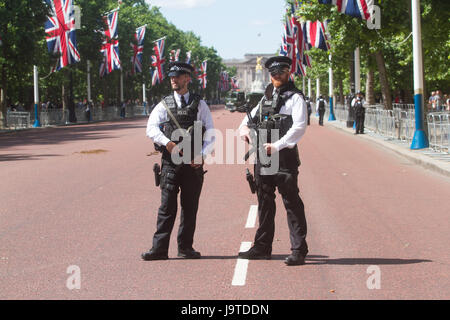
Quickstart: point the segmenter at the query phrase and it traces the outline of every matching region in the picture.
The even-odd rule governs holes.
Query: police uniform
[[[279,170],[274,174],[270,175],[262,174],[263,163],[257,159],[255,166],[255,177],[258,206],[259,226],[256,233],[253,246],[249,251],[239,253],[240,258],[251,259],[270,259],[275,228],[274,221],[276,209],[275,204],[275,191],[277,187],[282,197],[283,203],[287,212],[292,254],[284,262],[289,265],[303,264],[308,248],[306,241],[307,227],[303,203],[300,197],[297,181],[300,162],[298,154],[297,143],[306,131],[307,123],[307,107],[302,92],[295,87],[294,83],[290,81],[280,88],[275,89],[271,83],[267,88],[266,92],[259,105],[254,108],[250,114],[257,128],[270,128],[279,129],[279,140],[270,142],[279,154]],[[292,60],[286,57],[272,57],[267,61],[265,66],[272,72],[289,67]],[[246,134],[249,121],[247,116],[242,122],[240,128],[241,136]],[[271,124],[271,119],[277,119]]]
[[[326,104],[326,103],[322,96],[321,95],[317,101],[317,110],[319,114],[319,125],[323,126],[323,120],[325,112]]]
[[[178,244],[178,256],[186,258],[200,258],[201,254],[193,249],[193,243],[199,200],[204,178],[203,164],[197,168],[192,167],[190,161],[180,164],[172,159],[171,155],[165,147],[170,141],[177,143],[181,142],[183,138],[171,140],[173,132],[181,128],[187,132],[193,127],[196,121],[201,123],[204,132],[208,136],[203,136],[201,145],[200,154],[195,154],[191,148],[192,155],[191,160],[197,157],[203,157],[212,151],[214,141],[212,117],[208,105],[196,94],[191,92],[181,95],[174,91],[172,95],[167,96],[159,103],[155,107],[149,116],[146,133],[154,142],[157,149],[162,152],[160,185],[161,191],[161,205],[158,210],[157,227],[153,239],[153,245],[151,250],[141,255],[144,260],[159,260],[168,258],[168,252],[170,236],[173,228],[177,212],[178,193],[180,192],[181,214],[177,240]],[[170,63],[168,77],[177,76],[184,73],[190,74],[194,69],[189,64],[178,62]]]
[[[356,97],[353,100],[351,104],[354,109],[355,116],[355,120],[356,134],[363,134],[364,132],[365,111],[364,105],[365,101],[364,100],[360,95],[360,93],[358,93]]]

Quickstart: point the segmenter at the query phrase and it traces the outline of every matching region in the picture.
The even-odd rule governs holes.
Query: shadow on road
[[[432,260],[418,259],[408,259],[386,258],[342,258],[330,259],[326,256],[306,256],[306,264],[315,265],[321,265],[325,264],[330,265],[394,265],[413,264],[427,262],[432,262]]]
[[[343,258],[329,259],[328,256],[318,255],[308,255],[306,258],[306,265],[394,265],[413,264],[427,262],[432,262],[432,260],[418,259],[407,259],[385,258]],[[202,256],[201,260],[202,259],[209,260],[225,260],[229,259],[234,260],[239,258],[236,254],[232,256]],[[289,253],[283,255],[279,254],[272,255],[271,260],[285,260]],[[173,258],[173,260],[186,260],[183,258]]]
[[[11,161],[30,160],[39,160],[40,158],[51,157],[55,157],[60,156],[62,155],[52,154],[44,154],[36,155],[16,154],[6,154],[4,155],[0,155],[0,162]]]
[[[118,138],[118,135],[113,135],[113,131],[115,132],[126,129],[139,128],[145,130],[146,123],[143,118],[126,121],[122,121],[102,123],[95,123],[60,127],[42,128],[32,129],[20,131],[6,132],[0,134],[0,150],[16,146],[43,145],[60,144],[71,141],[94,140],[112,138]]]

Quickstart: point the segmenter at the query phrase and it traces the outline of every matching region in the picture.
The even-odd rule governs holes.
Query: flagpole
[[[144,115],[147,115],[146,102],[146,92],[145,81],[142,85],[142,91],[143,99]]]
[[[316,80],[316,108],[317,106],[317,102],[320,96],[320,80],[318,77]],[[319,113],[317,109],[316,114],[318,117],[319,115]]]
[[[329,56],[330,67],[329,65],[329,104],[330,112],[328,121],[335,121],[336,119],[334,114],[333,105],[333,98],[334,98],[333,94],[334,90],[333,85],[333,71],[331,62],[332,58],[331,53]]]
[[[412,20],[413,42],[414,85],[415,122],[415,132],[410,149],[420,149],[429,147],[429,142],[424,130],[423,120],[424,92],[424,85],[423,62],[422,50],[421,27],[421,23],[420,0],[412,0]]]
[[[355,51],[355,92],[357,93],[361,91],[361,87],[360,68],[360,50],[358,46]]]
[[[153,41],[153,43],[155,43],[161,40],[166,39],[167,36],[165,36],[163,37]]]
[[[305,76],[302,76],[302,85],[303,95],[306,91],[305,78]]]
[[[308,96],[311,101],[311,80],[312,79],[308,78]]]
[[[123,81],[123,72],[121,67],[120,72],[120,102],[122,103],[124,102],[124,98]]]
[[[34,99],[35,105],[34,103],[35,119],[35,123],[34,121],[33,127],[41,127],[38,111],[39,98],[38,79],[38,69],[36,65],[33,66],[34,84]]]
[[[90,60],[87,60],[87,98],[88,102],[91,102],[91,76],[90,72],[91,66]]]

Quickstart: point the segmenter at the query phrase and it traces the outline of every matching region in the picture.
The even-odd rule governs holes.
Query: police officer
[[[364,105],[365,101],[361,92],[358,92],[356,96],[352,101],[352,107],[354,108],[355,116],[355,124],[356,130],[355,134],[363,134],[364,132],[365,111]]]
[[[177,212],[177,206],[178,194],[180,190],[181,215],[177,240],[178,244],[178,257],[192,259],[201,258],[201,253],[193,249],[193,241],[199,200],[203,182],[203,157],[212,151],[212,146],[214,141],[212,117],[208,106],[200,96],[188,90],[188,85],[191,80],[191,72],[195,70],[191,65],[179,62],[169,64],[168,74],[173,92],[156,105],[149,117],[146,132],[147,136],[153,140],[157,149],[162,152],[160,185],[161,191],[161,205],[158,212],[156,231],[153,238],[153,246],[149,251],[142,254],[142,260],[163,260],[168,259],[168,251],[171,232],[173,228]],[[195,153],[195,146],[189,150],[180,143],[186,137],[175,132],[191,135],[193,130],[199,123],[208,136],[200,135],[200,154]],[[191,156],[186,161],[185,157],[189,152]],[[185,159],[180,163],[180,158]],[[194,144],[199,142],[192,140]]]
[[[326,107],[326,103],[322,95],[321,95],[317,101],[317,108],[316,113],[318,110],[319,116],[319,125],[323,126],[323,120],[325,112]]]
[[[257,156],[255,167],[256,190],[258,201],[259,226],[255,235],[254,244],[248,251],[239,253],[239,257],[246,259],[270,259],[275,228],[274,223],[276,209],[275,204],[275,189],[277,188],[282,197],[287,213],[292,253],[285,260],[286,265],[299,265],[304,264],[305,257],[308,252],[308,247],[306,241],[307,226],[305,216],[304,205],[299,195],[297,181],[300,162],[298,154],[297,143],[306,131],[307,123],[307,107],[302,92],[297,89],[293,82],[289,81],[291,60],[289,57],[277,56],[268,59],[265,66],[269,71],[272,83],[266,88],[265,95],[257,106],[251,111],[250,115],[259,128],[266,127],[280,128],[279,134],[280,139],[276,141],[269,141],[263,145],[264,150],[269,156],[279,152],[279,168],[273,175],[263,174],[263,165]],[[240,135],[246,142],[259,143],[251,140],[252,135],[249,126],[249,120],[247,116],[240,125]],[[274,121],[271,126],[270,121]]]
[[[308,115],[307,122],[308,127],[310,124],[310,118],[312,111],[310,99],[309,97],[306,97],[305,102],[306,100],[307,110],[307,117]]]

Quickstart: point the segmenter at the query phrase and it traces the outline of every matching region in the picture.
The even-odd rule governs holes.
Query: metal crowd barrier
[[[430,113],[427,115],[428,125],[428,134],[429,144],[432,149],[443,152],[450,153],[450,113],[436,112],[434,113]]]
[[[394,110],[384,110],[381,105],[366,106],[365,118],[365,122],[364,126],[374,132],[387,137],[403,141],[412,142],[415,130],[415,112],[413,104],[394,104]],[[448,153],[450,152],[450,113],[446,112],[434,112],[427,114],[428,132],[428,136],[430,147],[435,150]],[[347,122],[349,113],[348,107],[340,104],[335,104],[334,113],[337,121]],[[325,120],[327,118],[330,110],[327,108]]]
[[[77,123],[85,123],[89,121],[108,121],[121,119],[121,107],[113,106],[102,108],[99,106],[93,106],[90,111],[90,119],[88,119],[84,108],[75,108],[75,115],[77,119]],[[65,114],[62,109],[49,109],[47,110],[43,110],[39,113],[41,126],[62,125],[66,124],[69,118],[69,112],[66,108]],[[125,107],[125,118],[140,116],[148,116],[148,111],[146,111],[143,106],[130,105]],[[30,118],[27,124],[23,124],[20,126],[24,128],[32,126],[31,124],[35,119],[34,113],[25,112]],[[10,123],[17,123],[17,120],[12,119]]]
[[[7,120],[6,118],[7,127],[15,129],[20,128],[27,128],[31,126],[31,123],[30,112],[9,111],[7,113]]]

